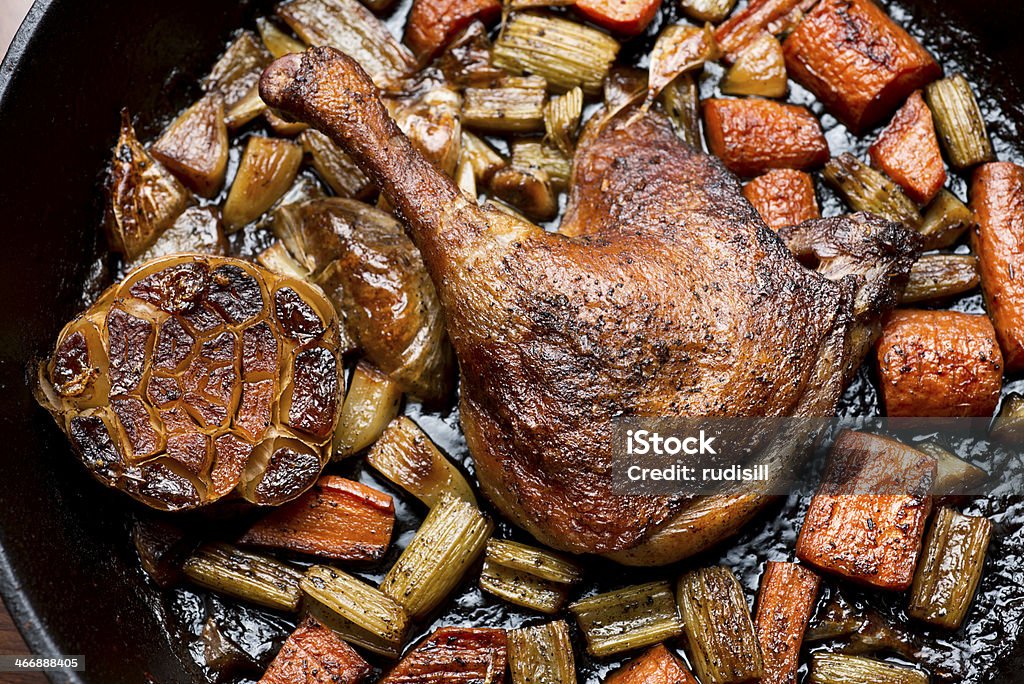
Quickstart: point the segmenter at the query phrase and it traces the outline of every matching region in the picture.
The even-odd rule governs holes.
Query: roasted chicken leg
[[[877,315],[892,304],[920,248],[917,239],[903,228],[870,216],[830,220],[807,229],[831,247],[804,250],[820,259],[821,274],[805,267],[765,225],[741,194],[739,182],[716,160],[682,143],[664,116],[634,108],[594,118],[583,135],[575,158],[570,207],[557,234],[463,196],[451,180],[418,153],[385,112],[373,83],[352,59],[329,47],[280,59],[263,74],[260,94],[271,107],[320,129],[353,156],[403,217],[439,293],[461,372],[461,421],[484,493],[507,515],[546,544],[572,552],[606,554],[630,564],[663,564],[703,549],[745,523],[764,500],[756,496],[686,500],[668,497],[617,496],[611,492],[612,422],[618,416],[831,416],[850,370],[858,364]],[[794,231],[794,243],[808,231]]]

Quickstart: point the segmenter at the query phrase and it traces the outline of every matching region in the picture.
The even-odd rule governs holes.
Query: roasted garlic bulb
[[[214,501],[237,489],[245,499],[258,504],[278,504],[296,497],[314,483],[329,458],[343,379],[338,347],[339,325],[332,306],[318,288],[235,258],[174,254],[140,265],[61,331],[53,357],[40,366],[38,397],[68,436],[86,467],[101,481],[153,507],[168,510],[192,509]]]

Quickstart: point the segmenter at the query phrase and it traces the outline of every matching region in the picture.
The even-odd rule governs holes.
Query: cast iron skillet
[[[100,175],[116,137],[119,109],[126,105],[138,118],[141,138],[151,136],[162,119],[194,98],[196,80],[211,65],[234,30],[271,8],[273,0],[38,0],[0,68],[0,295],[3,301],[0,334],[0,591],[35,654],[83,654],[88,668],[85,674],[53,676],[57,682],[188,682],[200,679],[194,665],[180,659],[146,600],[152,590],[144,584],[126,534],[128,499],[100,487],[78,464],[50,417],[35,405],[25,380],[29,361],[49,349],[62,325],[81,309],[80,295],[96,257],[104,248],[97,227],[102,217]],[[972,81],[986,84],[982,96],[1002,100],[1008,118],[994,123],[1004,141],[1024,143],[1024,99],[1015,84],[1024,82],[1024,43],[1018,39],[1024,12],[1018,0],[914,0],[912,15],[938,17],[931,25],[950,31],[930,43],[962,42],[965,34],[974,45],[953,53]],[[1003,665],[1004,681],[1022,681],[1023,643]]]

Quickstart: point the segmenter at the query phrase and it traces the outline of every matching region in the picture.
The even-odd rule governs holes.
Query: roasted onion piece
[[[237,259],[194,255],[175,255],[148,262],[136,268],[61,332],[52,358],[40,365],[38,397],[68,436],[85,466],[101,481],[155,508],[169,510],[192,509],[214,501],[237,489],[250,502],[275,505],[297,497],[315,482],[330,456],[331,438],[336,428],[340,390],[339,325],[331,304],[317,288]]]
[[[273,229],[295,258],[313,274],[312,279],[323,288],[343,318],[347,329],[369,360],[398,383],[404,391],[424,401],[436,403],[444,400],[452,391],[454,363],[437,294],[425,270],[421,256],[399,222],[387,214],[359,201],[331,198],[284,206],[275,213]]]

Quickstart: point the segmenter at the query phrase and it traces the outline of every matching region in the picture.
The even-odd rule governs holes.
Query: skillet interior
[[[0,430],[6,446],[0,453],[0,589],[34,651],[40,655],[83,654],[89,669],[80,679],[58,676],[54,681],[137,682],[143,672],[154,682],[195,682],[200,674],[171,644],[152,606],[157,601],[142,577],[128,539],[129,503],[95,483],[69,454],[64,437],[32,400],[26,381],[27,361],[48,349],[63,323],[80,310],[83,286],[97,275],[89,269],[104,248],[97,229],[102,214],[99,176],[115,140],[120,106],[135,112],[144,139],[157,131],[166,117],[194,98],[196,80],[213,62],[232,32],[272,6],[272,0],[176,0],[170,2],[39,0],[0,71],[0,149],[7,153],[0,169],[4,230],[0,288],[6,304],[0,328]],[[917,0],[899,3],[912,11],[896,16],[914,27],[948,70],[964,70],[981,88],[983,109],[1006,114],[991,124],[1002,158],[1021,160],[1011,150],[1024,148],[1024,98],[1015,83],[1024,83],[1024,44],[1016,38],[1024,13],[1017,0]],[[1020,642],[1002,664],[1002,681],[1021,681],[1024,647]]]

